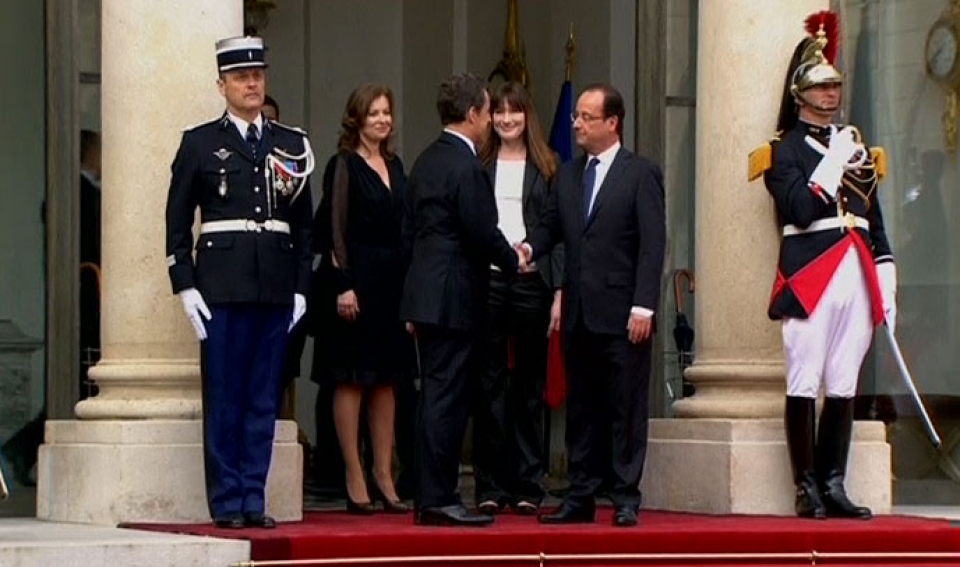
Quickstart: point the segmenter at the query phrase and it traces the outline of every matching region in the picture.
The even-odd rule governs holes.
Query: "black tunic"
[[[321,375],[369,386],[392,382],[413,366],[415,360],[412,341],[399,317],[399,307],[406,267],[403,258],[401,229],[406,178],[401,160],[397,157],[387,161],[390,183],[389,189],[377,173],[356,153],[343,151],[330,159],[323,175],[324,198],[314,221],[318,234],[318,252],[322,255],[314,309],[317,315],[314,331],[318,351],[316,361]],[[347,322],[337,314],[336,306],[338,294],[352,289],[357,297],[359,316],[355,322]],[[342,157],[347,177],[347,196],[336,199],[334,177],[338,157]],[[331,262],[337,248],[338,268]]]
[[[836,200],[818,195],[809,185],[810,178],[823,156],[805,141],[808,136],[825,146],[829,146],[829,128],[800,121],[795,127],[773,142],[773,165],[765,174],[765,183],[768,191],[774,199],[781,228],[791,224],[803,230],[816,221],[837,217],[839,210],[869,221],[869,229],[857,228],[877,264],[894,261],[893,255],[886,233],[877,191],[878,181],[874,162],[869,159],[859,168],[844,173],[842,186],[837,191]],[[846,237],[846,233],[838,229],[812,232],[781,238],[777,277],[768,310],[769,318],[777,320],[785,317],[806,318],[810,316],[794,290],[795,278],[822,258],[825,252]],[[820,293],[827,286],[829,278],[819,278]]]

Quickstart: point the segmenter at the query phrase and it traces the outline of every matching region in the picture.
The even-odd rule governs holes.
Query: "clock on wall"
[[[927,34],[924,53],[926,74],[943,87],[945,92],[945,101],[943,117],[944,132],[946,149],[952,153],[956,151],[957,141],[958,93],[960,89],[960,0],[951,0],[950,4],[938,20],[934,22]]]
[[[952,84],[956,82],[958,67],[958,49],[960,45],[956,23],[952,18],[948,19],[940,18],[931,28],[927,36],[925,51],[926,72],[933,79],[943,84]]]

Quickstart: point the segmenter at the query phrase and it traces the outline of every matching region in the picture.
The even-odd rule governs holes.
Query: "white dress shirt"
[[[242,139],[246,140],[247,130],[250,123],[232,114],[228,109],[227,114],[228,119],[236,126]],[[262,114],[258,114],[253,123],[256,126],[258,141],[262,134],[262,129],[263,121]]]
[[[592,212],[598,192],[608,172],[613,161],[621,147],[619,140],[609,148],[598,155],[587,155],[587,165],[591,159],[597,159],[595,180],[591,195],[588,213]]]

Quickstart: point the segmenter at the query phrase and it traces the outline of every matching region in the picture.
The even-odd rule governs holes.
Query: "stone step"
[[[149,565],[153,567],[224,567],[250,559],[250,543],[244,540],[230,540],[84,525],[49,522],[24,518],[20,519],[0,519],[0,564],[4,567],[117,567],[139,565]]]

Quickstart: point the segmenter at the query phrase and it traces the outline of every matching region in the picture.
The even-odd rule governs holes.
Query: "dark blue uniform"
[[[167,231],[166,239],[167,261],[174,293],[196,287],[209,307],[213,317],[204,323],[209,337],[201,343],[201,367],[203,382],[204,444],[207,497],[213,519],[239,514],[254,515],[264,512],[264,486],[270,462],[281,379],[294,295],[308,293],[312,261],[311,232],[312,205],[309,183],[286,175],[276,176],[267,156],[278,158],[291,172],[303,171],[303,162],[295,159],[309,149],[304,132],[265,120],[256,150],[247,143],[225,113],[222,118],[186,131],[172,166],[172,176],[166,211]],[[194,262],[193,217],[198,206],[202,215]]]
[[[797,126],[773,142],[773,165],[765,174],[766,187],[775,200],[781,228],[792,225],[804,233],[782,238],[778,266],[778,273],[769,307],[770,319],[789,317],[806,319],[829,282],[833,270],[812,270],[808,268],[829,257],[824,253],[846,238],[846,233],[839,229],[811,230],[817,221],[836,218],[839,213],[859,220],[856,230],[867,244],[873,260],[878,264],[895,261],[887,237],[877,193],[878,179],[875,163],[870,158],[860,168],[845,172],[835,201],[819,194],[809,187],[809,180],[823,156],[805,141],[808,136],[825,146],[829,146],[829,128],[800,121]],[[801,278],[801,273],[818,275]]]

